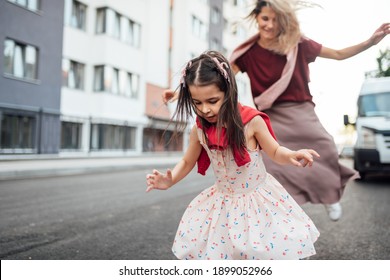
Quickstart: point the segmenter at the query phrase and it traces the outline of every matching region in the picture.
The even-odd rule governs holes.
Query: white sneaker
[[[342,208],[340,203],[338,201],[337,203],[329,204],[325,204],[326,209],[328,213],[329,217],[332,221],[336,221],[340,219],[342,215]]]

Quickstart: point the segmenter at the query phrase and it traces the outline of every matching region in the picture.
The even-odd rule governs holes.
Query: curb
[[[0,181],[23,179],[41,178],[48,177],[66,176],[98,173],[116,172],[128,170],[137,170],[145,168],[153,169],[154,168],[171,167],[179,161],[179,158],[174,158],[167,158],[162,161],[151,158],[147,158],[142,161],[136,161],[132,163],[125,163],[121,162],[101,165],[93,166],[93,164],[87,165],[80,165],[76,167],[65,166],[61,166],[61,161],[49,168],[45,167],[30,166],[20,169],[16,163],[13,169],[11,169],[0,171]],[[77,161],[75,161],[75,165],[77,165]]]

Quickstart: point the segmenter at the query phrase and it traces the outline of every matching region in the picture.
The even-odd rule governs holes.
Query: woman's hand
[[[178,99],[178,93],[172,90],[165,90],[162,94],[162,99],[165,105],[166,104],[169,102],[172,102]]]
[[[146,175],[147,187],[146,192],[148,192],[154,189],[163,190],[170,188],[173,184],[172,176],[172,172],[169,168],[164,175],[163,173],[162,173],[157,170],[153,170],[153,174],[148,174]]]
[[[385,37],[389,34],[390,34],[390,23],[384,23],[376,30],[370,38],[369,41],[372,44],[370,45],[375,45],[377,44]]]
[[[314,160],[313,156],[320,157],[320,156],[315,150],[309,149],[303,149],[296,151],[292,151],[291,155],[290,156],[290,160],[291,164],[296,166],[299,167],[305,167],[308,165],[310,168],[313,164]]]
[[[355,45],[342,49],[338,50],[322,46],[319,56],[324,58],[328,58],[337,60],[341,60],[349,58],[358,54],[377,44],[385,37],[390,33],[390,23],[384,23],[375,31],[369,39],[365,41]]]

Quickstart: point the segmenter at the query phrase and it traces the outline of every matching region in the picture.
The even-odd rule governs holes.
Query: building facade
[[[18,1],[14,0],[0,0],[0,64],[1,68],[0,83],[0,154],[57,154],[60,149],[60,120],[61,78],[62,45],[63,25],[63,1],[35,0]]]
[[[151,152],[183,151],[188,141],[188,131],[174,135],[175,122],[171,120],[175,104],[163,105],[160,94],[167,88],[175,89],[179,83],[181,70],[187,60],[209,49],[219,50],[226,55],[248,35],[237,26],[244,16],[248,6],[245,0],[68,0],[59,1],[39,0],[0,0],[0,38],[3,42],[0,62],[4,74],[0,79],[0,113],[2,117],[1,130],[0,155],[24,153],[38,154],[49,153],[62,156],[87,155],[135,155]],[[247,92],[247,80],[238,76],[239,86]]]
[[[134,0],[130,1],[108,0],[95,1],[89,0],[81,1],[65,0],[64,19],[64,35],[62,72],[63,82],[61,98],[61,120],[62,124],[61,143],[61,154],[96,154],[125,155],[138,154],[142,152],[143,127],[149,122],[145,114],[145,94],[147,87],[149,49],[148,26],[149,14],[158,9],[168,9],[166,1],[155,1],[156,5],[151,6],[151,1]],[[162,60],[155,65],[167,71],[163,61],[166,56],[162,56]],[[160,30],[159,24],[156,28],[156,33],[161,34],[165,33],[167,28]],[[158,38],[155,42],[161,45],[167,45],[167,38],[165,43]]]

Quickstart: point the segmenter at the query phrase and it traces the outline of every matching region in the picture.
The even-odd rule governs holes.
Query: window
[[[112,36],[116,38],[119,38],[121,33],[120,26],[120,14],[117,13],[111,9],[107,8],[102,8],[97,10],[96,33],[100,34],[104,33]]]
[[[130,45],[134,46],[135,47],[140,47],[140,42],[141,26],[137,23],[134,22],[130,20],[130,24],[129,33],[128,37]]]
[[[82,124],[78,123],[70,122],[62,122],[61,127],[61,149],[80,149],[81,147],[81,138]]]
[[[119,38],[120,34],[120,15],[116,12],[110,9],[106,9],[106,15],[107,13],[106,20],[106,31],[107,33],[115,38]]]
[[[131,20],[126,17],[121,15],[113,10],[108,8],[101,8],[97,10],[96,33],[99,34],[107,34],[122,41],[131,45],[135,47],[140,47],[141,33],[141,25]]]
[[[103,91],[115,94],[119,94],[119,70],[115,68],[108,66],[99,66],[95,68],[95,86],[96,86],[95,90],[98,91]]]
[[[138,97],[139,89],[139,76],[135,74],[126,72],[121,70],[120,75],[120,94],[131,98],[136,98]]]
[[[122,150],[135,149],[136,131],[135,127],[122,126],[118,125],[98,124],[91,124],[91,150]]]
[[[114,94],[119,94],[119,70],[114,68],[113,68],[111,72],[112,75],[111,80],[111,92]]]
[[[125,143],[124,147],[126,150],[135,149],[136,143],[136,128],[134,127],[126,127],[125,132]]]
[[[9,114],[0,115],[1,119],[0,145],[0,149],[34,149],[34,143],[35,133],[34,135],[36,121],[34,117],[28,116],[17,115]]]
[[[72,27],[82,30],[86,30],[86,14],[87,6],[77,1],[73,0],[65,0],[65,7],[64,5],[65,13],[64,17],[65,21],[65,25],[66,24]]]
[[[106,10],[104,9],[98,9],[97,11],[96,28],[96,32],[97,34],[101,34],[106,32],[106,24],[105,26],[106,18]]]
[[[40,0],[7,0],[10,2],[14,3],[27,9],[33,11],[38,11],[40,8]]]
[[[84,88],[84,64],[79,63],[68,59],[63,59],[62,66],[63,82],[63,86],[74,89],[79,89],[83,90]]]
[[[138,97],[139,89],[139,76],[134,74],[128,74],[128,75],[130,81],[131,97],[134,98]]]
[[[95,70],[94,91],[103,91],[117,95],[120,95],[133,98],[137,98],[139,91],[139,76],[135,74],[130,73],[108,66],[95,66]]]
[[[192,32],[194,36],[203,40],[204,40],[207,38],[207,34],[206,27],[202,21],[196,17],[194,16],[192,16]]]
[[[26,44],[19,43],[15,41],[10,39],[6,39],[4,43],[4,69],[5,73],[19,78],[30,79],[37,79],[37,59],[38,53],[37,48]]]
[[[221,18],[221,14],[219,9],[215,7],[213,7],[211,11],[211,22],[214,24],[218,24],[220,22]]]
[[[108,66],[95,66],[94,90],[95,91],[102,91],[115,94],[119,94],[119,70],[115,68]]]
[[[104,66],[95,66],[95,70],[94,87],[94,91],[103,91],[105,90],[104,77]]]
[[[378,116],[389,117],[390,115],[390,92],[382,92],[380,93],[363,95],[359,97],[358,102],[358,115],[364,117],[369,116],[367,117]]]

